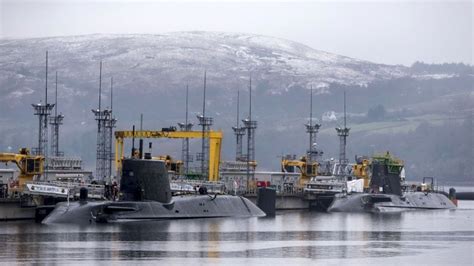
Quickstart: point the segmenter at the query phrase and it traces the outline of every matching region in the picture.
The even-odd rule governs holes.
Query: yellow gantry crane
[[[115,131],[115,164],[117,173],[119,173],[122,167],[122,161],[124,157],[124,138],[169,138],[173,139],[198,138],[209,138],[209,158],[208,177],[209,181],[218,181],[218,175],[221,153],[221,147],[223,135],[222,131],[208,131],[203,133],[202,131],[151,131],[147,130],[137,131],[127,130],[129,131]]]
[[[42,156],[29,155],[31,154],[27,148],[21,148],[18,154],[12,153],[0,153],[0,162],[9,163],[11,162],[16,164],[20,171],[18,179],[19,185],[19,190],[22,190],[26,182],[32,181],[35,176],[39,176],[43,174],[44,168],[44,162],[45,158]]]

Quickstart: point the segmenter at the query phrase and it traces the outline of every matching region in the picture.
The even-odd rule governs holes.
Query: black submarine
[[[87,201],[87,190],[82,190],[80,200],[75,202],[64,202],[58,203],[50,214],[42,220],[42,224],[55,224],[59,223],[78,224],[105,223],[144,220],[175,219],[232,217],[262,217],[266,214],[249,200],[241,196],[225,195],[194,195],[172,196],[167,170],[163,161],[147,159],[132,159],[123,159],[122,177],[120,183],[120,201]]]
[[[370,190],[365,192],[347,193],[337,194],[328,209],[329,212],[397,212],[411,210],[457,209],[456,200],[456,191],[451,187],[449,194],[442,191],[438,191],[434,189],[434,178],[424,178],[421,185],[407,185],[401,177],[401,172],[403,168],[403,164],[394,161],[387,152],[387,156],[374,160],[371,165]]]

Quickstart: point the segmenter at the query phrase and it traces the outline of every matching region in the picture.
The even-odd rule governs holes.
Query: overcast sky
[[[0,34],[2,38],[17,38],[73,35],[99,33],[156,33],[197,30],[253,33],[283,38],[303,43],[316,49],[380,63],[409,65],[418,60],[430,63],[457,62],[473,64],[473,16],[474,10],[472,1],[459,2],[451,1],[407,1],[389,2],[385,1],[369,2],[352,1],[282,2],[263,1],[255,2],[249,1],[239,2],[225,1],[189,2],[177,0],[172,2],[160,1],[122,1],[104,0],[100,1],[80,0],[63,1],[53,0],[48,1],[0,0]]]

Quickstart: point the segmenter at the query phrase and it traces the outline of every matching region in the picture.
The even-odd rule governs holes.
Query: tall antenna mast
[[[244,120],[244,124],[248,130],[247,141],[247,151],[246,170],[246,186],[247,190],[249,189],[250,173],[250,169],[251,151],[250,153],[251,147],[251,140],[252,136],[251,131],[251,121],[252,123],[251,116],[251,109],[252,103],[251,98],[252,93],[251,92],[251,76],[250,74],[249,83],[249,115],[248,122],[246,125]]]
[[[205,112],[206,100],[206,70],[204,73],[204,79],[203,94],[203,116],[205,116]]]
[[[45,87],[45,105],[47,105],[48,101],[47,102],[48,98],[48,51],[46,51],[46,66]]]
[[[111,77],[110,93],[110,103],[111,113],[112,115],[113,107],[113,77]]]
[[[257,121],[253,121],[252,118],[252,78],[250,74],[249,85],[249,116],[247,119],[243,120],[244,125],[247,130],[247,184],[247,188],[249,187],[249,183],[250,177],[253,181],[254,177],[254,171],[250,172],[250,162],[255,163],[255,131],[257,127]]]
[[[201,154],[202,152],[201,159],[201,172],[202,176],[206,176],[206,166],[205,168],[206,160],[206,144],[205,133],[206,127],[205,122],[206,118],[205,114],[206,96],[206,70],[204,73],[204,77],[203,96],[203,112],[202,116],[203,120],[201,124],[202,124],[202,147]]]
[[[203,111],[202,115],[198,115],[197,117],[199,121],[199,125],[203,126],[202,127],[202,148],[200,156],[201,164],[201,173],[203,177],[208,176],[209,178],[209,174],[206,170],[206,168],[208,164],[209,159],[208,158],[209,140],[205,136],[208,131],[210,131],[210,127],[212,126],[213,120],[211,117],[206,117],[205,113],[206,99],[206,70],[204,73],[204,81],[203,104]]]
[[[99,113],[101,110],[101,84],[102,68],[102,61],[100,61],[100,65],[99,80]],[[100,128],[99,126],[99,130],[100,132]]]
[[[48,113],[44,115],[44,120],[43,131],[41,135],[40,133],[40,139],[42,138],[44,139],[39,141],[44,143],[41,144],[43,147],[43,151],[45,159],[45,179],[49,178],[48,177],[48,173],[47,172],[49,168],[48,152],[47,149],[48,143],[47,145],[48,138],[47,133],[48,135],[47,125],[48,127],[48,116],[50,115],[50,111],[45,111]],[[48,51],[46,51],[46,58],[45,89],[45,108],[48,109],[48,57]]]
[[[344,128],[346,128],[346,91],[344,91]]]
[[[182,160],[184,164],[184,172],[186,176],[189,174],[189,162],[192,160],[189,155],[189,138],[184,138],[182,141]],[[179,126],[181,131],[191,131],[193,124],[188,122],[188,108],[189,88],[188,84],[186,84],[186,88],[185,107],[185,123],[178,123],[178,127]]]
[[[189,87],[187,83],[186,88],[186,98],[185,105],[186,103],[185,110],[185,123],[187,126],[188,122],[188,101],[189,91]]]
[[[321,124],[313,123],[313,88],[311,85],[310,94],[310,114],[309,123],[305,124],[306,128],[306,132],[309,133],[309,148],[307,152],[307,162],[310,163],[322,159],[323,152],[320,150],[316,149],[315,145],[316,143],[317,138],[317,134],[321,125]],[[312,171],[307,173],[311,176],[314,176],[316,173]]]
[[[312,108],[313,102],[313,89],[311,84],[310,95],[310,122],[309,120],[310,126],[312,126],[312,122],[313,106]]]
[[[251,130],[251,126],[252,118],[251,120],[252,114],[252,93],[251,88],[252,90],[252,85],[251,81],[252,81],[251,75],[250,74],[249,83],[249,117],[248,121],[249,121],[247,128],[248,128],[247,145],[247,189],[249,188],[250,170],[251,150],[251,140],[253,136]]]
[[[346,91],[344,91],[344,103],[343,107],[344,113],[344,128],[337,127],[336,130],[340,140],[339,159],[339,163],[338,170],[336,174],[340,176],[345,176],[346,174],[346,167],[348,163],[348,161],[346,157],[346,148],[347,138],[349,134],[350,128],[347,128],[346,121]]]
[[[113,133],[113,128],[114,128],[117,121],[113,116],[113,77],[111,77],[110,82],[110,110],[107,116],[107,114],[106,113],[105,122],[105,130],[104,134],[106,135],[105,152],[106,153],[105,160],[105,169],[107,173],[107,177],[110,178],[110,182],[112,182],[113,173],[112,172],[112,167],[114,158],[113,147],[112,149]]]
[[[310,93],[310,114],[309,127],[312,128],[312,115],[313,107],[312,109],[313,101],[313,89],[311,84]],[[312,157],[312,153],[313,149],[312,150],[313,144],[313,140],[310,133],[310,141],[309,145],[310,156],[308,156],[308,160],[311,161]]]
[[[55,116],[57,116],[58,103],[57,100],[58,79],[58,73],[56,70],[55,75]]]
[[[237,96],[237,117],[236,126],[238,129],[240,121],[239,120],[239,107],[240,103],[239,105],[240,95],[240,89],[238,89]]]
[[[48,174],[47,173],[49,167],[48,150],[48,117],[50,116],[51,112],[54,107],[54,104],[48,104],[48,51],[46,51],[45,82],[45,100],[44,104],[40,103],[36,104],[31,104],[34,109],[34,115],[38,116],[38,147],[33,150],[33,154],[44,156],[45,162],[44,169],[45,167],[45,172],[43,176],[46,180]]]
[[[250,75],[249,84],[249,117],[250,121],[252,117],[252,91],[251,93],[252,87],[252,78]]]
[[[63,155],[62,154],[59,150],[59,126],[62,125],[62,120],[63,122],[64,115],[60,114],[58,116],[58,73],[56,70],[55,75],[55,93],[54,116],[50,116],[49,119],[49,123],[52,127],[51,128],[51,155],[55,157],[59,157]]]
[[[246,128],[244,127],[240,127],[239,115],[240,111],[240,89],[238,89],[237,98],[237,113],[236,118],[237,116],[236,126],[232,128],[236,137],[236,161],[241,161],[245,160],[242,155],[242,140],[245,133]]]
[[[111,116],[111,111],[107,109],[102,110],[101,102],[102,86],[102,61],[100,61],[99,76],[99,98],[98,96],[99,104],[98,109],[92,111],[94,114],[97,122],[98,128],[97,134],[96,165],[96,177],[100,181],[106,181],[105,178],[110,175],[111,171],[109,170],[111,167],[110,161],[111,151],[111,145],[109,142],[110,132],[108,132],[112,127],[113,120]]]
[[[189,152],[189,138],[185,138],[183,141],[182,148],[182,155],[184,163],[186,177],[189,173],[189,163],[190,159]],[[190,131],[193,125],[188,122],[188,103],[189,91],[189,87],[187,83],[186,88],[186,98],[185,105],[186,103],[185,112],[185,131]]]

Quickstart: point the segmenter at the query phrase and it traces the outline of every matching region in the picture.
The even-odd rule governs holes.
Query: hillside
[[[442,129],[449,122],[450,131],[462,131],[455,142],[448,139],[451,133],[430,136],[433,142],[464,143],[472,144],[472,67],[461,65],[428,65],[418,62],[411,67],[383,65],[317,50],[296,42],[258,35],[209,32],[178,32],[160,35],[94,35],[29,39],[0,39],[0,92],[1,150],[36,145],[37,122],[29,105],[44,99],[44,52],[49,50],[49,99],[53,98],[54,72],[59,72],[58,94],[60,111],[66,116],[61,132],[61,148],[68,153],[82,155],[87,167],[94,168],[95,146],[95,122],[90,110],[97,107],[99,61],[103,60],[103,106],[109,106],[110,76],[114,77],[114,109],[118,119],[118,129],[131,128],[131,124],[137,124],[140,113],[145,114],[145,128],[154,129],[174,125],[184,118],[184,94],[186,83],[190,88],[190,110],[192,119],[201,110],[203,74],[207,70],[207,112],[214,117],[214,128],[225,130],[223,153],[226,159],[232,159],[234,148],[230,127],[235,124],[236,97],[237,89],[241,89],[241,117],[247,116],[249,75],[252,76],[254,92],[254,114],[259,123],[257,134],[257,158],[262,169],[278,170],[278,157],[283,153],[303,153],[307,143],[303,126],[308,116],[308,88],[312,85],[315,89],[314,112],[323,125],[319,143],[329,158],[337,155],[337,138],[333,131],[341,116],[343,91],[347,91],[348,98],[349,126],[353,127],[348,146],[349,155],[365,154],[390,148],[407,162],[415,162],[420,167],[412,167],[412,176],[431,175],[462,180],[472,176],[472,166],[460,170],[456,163],[467,165],[472,153],[452,145],[436,154],[418,148],[414,154],[399,144],[407,142],[416,144],[423,136],[420,126],[427,125]],[[180,142],[159,140],[156,152],[179,156]],[[369,116],[368,111],[380,105],[384,107],[384,113],[375,117]],[[336,120],[325,121],[322,116],[333,113]],[[190,145],[197,152],[199,141]],[[440,165],[444,161],[450,165]]]

